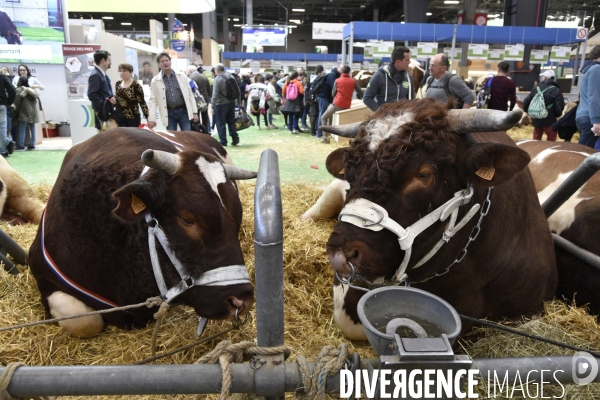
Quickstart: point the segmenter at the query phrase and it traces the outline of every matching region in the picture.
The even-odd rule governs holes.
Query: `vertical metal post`
[[[457,33],[457,24],[454,24],[453,36],[452,41],[451,59],[450,63],[449,72],[452,73],[452,71],[454,59],[455,50]]]
[[[345,59],[344,61],[343,59],[343,64],[352,67],[353,59],[353,53],[354,33],[354,22],[351,22],[351,30],[349,43],[349,47],[348,54],[349,54],[347,64]]]
[[[254,203],[255,207],[255,268],[257,331],[257,344],[261,347],[272,347],[284,345],[284,308],[283,285],[283,228],[281,195],[277,153],[269,149],[262,152],[256,186]],[[285,370],[283,359],[283,354],[274,356],[260,356],[261,367],[256,370],[255,377],[257,396],[284,396]]]

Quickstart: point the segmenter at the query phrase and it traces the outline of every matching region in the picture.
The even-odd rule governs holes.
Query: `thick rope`
[[[163,302],[162,297],[151,297],[144,302],[136,304],[108,309],[102,310],[70,316],[62,317],[18,325],[0,328],[0,332],[1,332],[44,324],[48,324],[70,319],[73,319],[86,316],[102,314],[106,314],[114,312],[144,307],[145,306],[149,308],[156,306],[160,306]]]
[[[25,365],[27,365],[21,362],[12,362],[7,365],[0,377],[0,400],[13,400],[17,399],[13,397],[8,393],[8,387],[15,371],[20,367]]]
[[[153,332],[151,344],[151,351],[152,357],[156,357],[156,343],[159,329],[169,309],[169,304],[165,302],[162,302],[158,311],[153,315],[156,320],[155,326]]]
[[[304,391],[307,399],[325,400],[326,396],[325,392],[327,377],[331,376],[341,370],[348,361],[351,355],[348,349],[348,344],[344,343],[336,347],[329,345],[324,347],[321,352],[315,364],[312,377],[309,372],[305,357],[298,355],[296,360],[301,374],[304,387]]]
[[[230,363],[234,362],[239,363],[243,361],[244,355],[248,356],[261,355],[275,355],[283,353],[286,359],[290,354],[290,348],[286,346],[268,347],[258,347],[253,342],[247,341],[233,344],[226,339],[218,344],[212,351],[203,356],[194,363],[197,364],[213,364],[219,362],[222,370],[222,388],[219,396],[219,400],[224,400],[228,398],[231,385]]]

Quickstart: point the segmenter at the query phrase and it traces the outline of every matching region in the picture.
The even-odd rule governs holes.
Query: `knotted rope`
[[[0,332],[34,326],[53,323],[65,320],[78,318],[92,315],[105,314],[137,308],[145,307],[151,308],[155,306],[161,306],[163,302],[162,298],[158,296],[149,298],[144,302],[136,304],[96,311],[75,315],[62,317],[39,321],[18,325],[0,328]],[[156,314],[160,314],[160,309]]]
[[[301,374],[306,398],[312,400],[322,400],[326,398],[325,390],[327,377],[331,376],[341,370],[348,361],[351,355],[348,349],[348,344],[344,343],[336,347],[329,345],[325,346],[321,351],[316,361],[312,376],[309,372],[306,359],[302,356],[298,355],[296,360]]]
[[[283,353],[286,359],[290,354],[290,350],[288,346],[266,347],[257,347],[254,342],[246,341],[234,344],[227,340],[223,340],[213,350],[196,361],[195,364],[213,364],[219,362],[222,370],[222,385],[221,392],[219,396],[219,400],[224,400],[228,398],[231,385],[230,362],[240,363],[244,360],[244,356],[267,355],[275,355]]]
[[[168,303],[162,301],[162,298],[158,297],[160,303],[154,305],[159,305],[160,307],[158,311],[153,315],[156,320],[155,326],[153,332],[151,344],[152,357],[156,357],[156,343],[158,335],[159,328],[161,325],[170,307]],[[156,299],[158,298],[153,298]]]
[[[8,393],[8,387],[15,371],[20,367],[25,365],[27,365],[21,362],[13,362],[8,364],[0,377],[0,400],[17,400],[13,397]]]

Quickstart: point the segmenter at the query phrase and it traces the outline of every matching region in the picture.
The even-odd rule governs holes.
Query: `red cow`
[[[354,278],[355,285],[371,288],[381,284],[396,284],[403,281],[442,297],[461,313],[472,317],[493,319],[516,318],[541,311],[545,300],[551,299],[556,290],[557,276],[552,240],[547,223],[538,201],[530,173],[525,168],[530,159],[504,132],[476,133],[505,130],[513,126],[521,116],[521,111],[505,112],[490,110],[447,110],[444,105],[428,99],[385,104],[366,121],[348,126],[323,128],[338,135],[354,138],[350,147],[337,149],[327,159],[327,169],[335,178],[347,180],[349,187],[344,207],[327,244],[330,263],[342,280]],[[365,339],[364,330],[359,322],[356,306],[363,292],[342,285],[334,279],[334,320],[350,339]],[[463,332],[470,329],[470,323],[464,323]]]
[[[225,163],[229,158],[224,148],[210,136],[189,132],[158,133],[136,128],[118,128],[97,135],[71,148],[66,155],[37,234],[30,250],[29,261],[46,309],[55,317],[74,315],[93,310],[140,303],[151,297],[160,295],[168,302],[174,301],[193,306],[197,314],[210,319],[223,319],[248,312],[253,302],[253,289],[246,270],[238,236],[242,218],[242,208],[234,180],[251,178],[257,175]],[[105,315],[105,320],[122,328],[144,327],[157,310],[144,307]],[[97,315],[59,322],[73,336],[91,337],[103,328],[102,316]]]

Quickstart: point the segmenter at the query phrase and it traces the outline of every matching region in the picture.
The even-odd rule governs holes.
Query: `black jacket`
[[[329,74],[327,74],[322,90],[317,94],[317,98],[322,98],[327,99],[331,104],[333,101],[332,91],[335,81],[342,75],[338,71],[336,66],[334,67]]]
[[[14,103],[15,99],[16,91],[10,80],[6,75],[2,75],[2,79],[0,79],[1,84],[4,87],[0,87],[0,105],[4,105],[9,106]]]
[[[548,108],[548,116],[543,119],[536,119],[532,118],[534,128],[535,127],[545,127],[553,125],[562,114],[564,107],[564,98],[557,83],[554,80],[546,79],[538,85],[541,91],[547,90],[544,93],[544,100],[547,107],[553,104],[553,107]],[[537,92],[535,87],[525,99],[523,103],[525,110],[528,111],[530,103]]]

